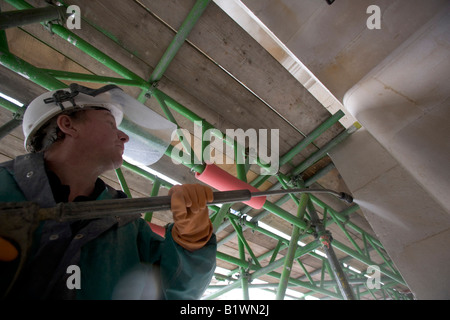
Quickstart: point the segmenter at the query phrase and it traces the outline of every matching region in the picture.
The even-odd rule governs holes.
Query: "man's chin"
[[[123,164],[123,158],[121,158],[118,162],[117,161],[114,169],[119,169]]]
[[[112,168],[111,169],[115,170],[120,168],[122,166],[123,162],[123,158],[121,157],[117,159],[113,159],[112,161],[112,165],[111,163]]]

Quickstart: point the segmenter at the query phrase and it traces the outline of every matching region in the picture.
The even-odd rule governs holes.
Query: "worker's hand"
[[[8,262],[16,259],[18,255],[18,252],[14,245],[12,244],[7,240],[1,237],[0,238],[0,261]]]
[[[172,229],[172,237],[181,246],[188,250],[193,251],[202,247],[208,242],[213,232],[213,228],[208,213],[207,202],[213,201],[213,193],[211,188],[198,184],[188,184],[184,185],[177,185],[168,190],[171,197],[171,209],[173,214],[174,226]]]

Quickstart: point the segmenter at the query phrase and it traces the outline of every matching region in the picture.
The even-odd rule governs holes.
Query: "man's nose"
[[[118,130],[118,133],[119,139],[125,143],[127,143],[129,140],[129,136],[122,131],[120,130]]]

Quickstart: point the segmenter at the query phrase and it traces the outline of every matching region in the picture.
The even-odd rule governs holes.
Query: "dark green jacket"
[[[40,224],[34,235],[32,247],[20,276],[7,297],[12,298],[43,299],[198,299],[207,287],[214,273],[216,257],[216,239],[214,235],[204,247],[191,253],[174,242],[171,236],[171,224],[168,228],[164,239],[153,232],[145,221],[138,216],[117,218],[112,216],[82,222],[76,230],[70,222],[45,221]],[[43,207],[51,207],[56,205],[45,169],[42,154],[27,154],[0,165],[0,202],[9,202],[32,201]],[[1,279],[0,290],[4,291],[12,277],[17,266],[17,262],[0,262]],[[105,185],[105,189],[96,200],[124,197],[124,194]],[[74,266],[79,268],[80,281],[76,282]],[[80,289],[71,287],[68,283],[80,283]]]

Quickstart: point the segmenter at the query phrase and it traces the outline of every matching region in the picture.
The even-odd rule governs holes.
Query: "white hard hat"
[[[96,107],[100,107],[109,110],[114,117],[118,127],[123,119],[123,112],[120,104],[116,104],[111,101],[109,96],[104,94],[93,96],[80,92],[73,93],[67,88],[62,90],[56,90],[44,93],[33,100],[28,106],[23,117],[23,130],[25,138],[24,146],[27,151],[31,151],[30,143],[35,134],[51,119],[55,116],[63,112],[77,109],[81,110],[85,110]]]
[[[129,142],[125,145],[124,158],[131,163],[139,165],[150,165],[159,160],[165,152],[171,141],[172,133],[176,130],[177,126],[132,97],[115,85],[108,85],[98,89],[92,89],[76,84],[71,84],[69,89],[57,90],[45,93],[36,98],[28,105],[23,118],[23,130],[25,138],[24,146],[27,151],[33,151],[30,144],[35,134],[51,119],[62,112],[79,109],[84,110],[92,108],[104,108],[110,111],[116,121],[116,125],[130,137]]]

